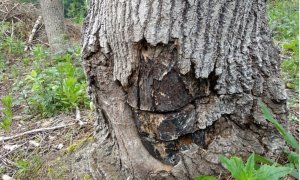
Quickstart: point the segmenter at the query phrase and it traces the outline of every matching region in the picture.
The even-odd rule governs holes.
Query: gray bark
[[[271,157],[280,152],[284,143],[274,128],[262,117],[258,102],[264,101],[280,120],[286,113],[286,94],[279,76],[279,60],[278,51],[271,40],[266,18],[266,5],[264,0],[133,0],[129,1],[111,0],[91,0],[90,9],[83,28],[83,59],[89,85],[89,92],[96,107],[98,118],[96,123],[95,142],[76,154],[80,160],[73,162],[73,171],[77,173],[89,172],[96,179],[192,179],[198,175],[218,174],[224,172],[218,161],[218,155],[236,155],[246,157],[249,153],[254,152]]]
[[[69,46],[67,39],[66,28],[64,21],[63,7],[61,1],[59,0],[40,0],[41,10],[42,8],[42,14],[49,43],[50,47],[52,53],[58,53],[66,51]]]

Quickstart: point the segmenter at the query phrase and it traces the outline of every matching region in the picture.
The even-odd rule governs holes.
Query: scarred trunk
[[[73,173],[88,172],[95,179],[193,179],[196,175],[211,174],[220,174],[223,170],[218,163],[218,155],[230,155],[247,156],[248,153],[253,152],[271,157],[280,151],[284,143],[276,131],[262,116],[258,105],[259,101],[265,102],[279,118],[286,114],[286,94],[279,76],[279,60],[278,51],[272,43],[266,20],[266,5],[264,0],[135,0],[128,1],[111,0],[91,0],[90,9],[83,28],[83,59],[89,85],[89,92],[96,107],[98,117],[95,134],[96,142],[77,153],[79,160],[73,164]]]

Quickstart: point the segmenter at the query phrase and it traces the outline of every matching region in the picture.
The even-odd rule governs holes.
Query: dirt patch
[[[27,179],[34,176],[42,166],[43,164],[53,160],[63,153],[70,153],[76,150],[82,140],[92,136],[94,118],[95,116],[93,112],[89,111],[83,111],[81,114],[81,119],[84,123],[84,125],[79,125],[74,115],[70,114],[62,114],[55,117],[43,119],[33,118],[28,117],[27,120],[21,117],[19,119],[15,119],[10,133],[7,133],[1,130],[0,133],[0,166],[3,172],[0,172],[19,179]],[[22,160],[24,164],[31,163],[28,166],[22,167]],[[30,131],[33,133],[22,135],[20,135]]]

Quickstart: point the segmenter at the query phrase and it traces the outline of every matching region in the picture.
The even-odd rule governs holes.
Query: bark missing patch
[[[138,68],[133,72],[128,81],[130,85],[126,88],[127,94],[127,102],[133,108],[135,122],[139,133],[141,137],[143,144],[152,156],[168,164],[175,164],[179,161],[178,152],[188,150],[193,143],[202,147],[205,143],[205,130],[199,129],[196,102],[200,102],[203,104],[209,103],[210,96],[212,88],[215,84],[215,77],[210,83],[210,79],[199,79],[195,78],[194,70],[185,74],[181,74],[178,65],[178,57],[177,44],[172,42],[167,45],[161,44],[154,46],[149,45],[144,41],[140,41],[141,45],[137,46],[140,52],[140,56]]]

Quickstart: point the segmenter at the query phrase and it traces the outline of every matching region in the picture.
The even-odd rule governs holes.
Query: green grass
[[[287,87],[299,91],[299,40],[298,42],[299,36],[299,4],[298,0],[274,0],[268,2],[268,15],[269,25],[271,29],[273,38],[276,43],[279,44],[284,59],[281,65],[282,72],[282,76],[285,82]]]

